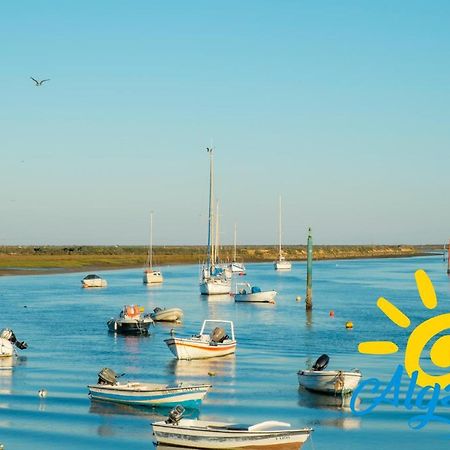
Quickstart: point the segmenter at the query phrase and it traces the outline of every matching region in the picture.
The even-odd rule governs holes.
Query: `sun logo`
[[[411,333],[408,339],[405,351],[405,369],[410,378],[414,372],[418,372],[416,384],[422,387],[439,385],[443,389],[450,384],[450,372],[442,375],[430,375],[423,370],[420,365],[420,356],[425,346],[438,333],[450,328],[450,313],[435,316],[419,324]],[[418,270],[414,273],[419,295],[424,306],[431,310],[437,307],[437,297],[432,282],[424,270]],[[430,358],[434,365],[441,368],[450,368],[450,334],[438,338],[430,348]],[[408,328],[411,323],[410,319],[394,305],[381,296],[377,302],[377,307],[395,324],[403,328]],[[366,354],[391,354],[398,352],[398,346],[390,341],[368,341],[359,343],[358,352]]]

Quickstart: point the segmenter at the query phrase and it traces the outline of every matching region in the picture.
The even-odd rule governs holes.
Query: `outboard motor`
[[[223,342],[224,339],[226,334],[224,329],[219,327],[215,327],[210,336],[212,342],[219,343]]]
[[[2,338],[7,340],[13,344],[18,348],[22,350],[26,349],[28,346],[26,342],[22,341],[18,341],[14,333],[11,329],[6,328],[0,331],[0,338]]]
[[[98,374],[98,384],[109,385],[116,385],[118,376],[112,369],[108,368],[103,368]]]
[[[312,367],[312,370],[316,371],[320,371],[324,370],[327,366],[329,362],[329,356],[325,354],[322,354],[317,360]]]
[[[180,405],[177,405],[176,407],[171,410],[168,417],[165,422],[166,424],[170,424],[177,425],[178,423],[182,418],[185,411],[184,407]]]

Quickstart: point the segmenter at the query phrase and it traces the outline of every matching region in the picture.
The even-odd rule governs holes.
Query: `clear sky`
[[[154,211],[154,244],[205,244],[207,227],[208,161],[206,146],[215,145],[216,189],[221,205],[221,241],[231,243],[236,222],[239,244],[271,244],[277,240],[278,196],[283,195],[283,241],[287,244],[306,243],[307,226],[312,226],[316,244],[382,243],[444,243],[450,236],[450,2],[446,0],[271,0],[24,0],[0,2],[0,164],[0,244],[147,244],[150,210]],[[29,77],[52,79],[37,88]]]

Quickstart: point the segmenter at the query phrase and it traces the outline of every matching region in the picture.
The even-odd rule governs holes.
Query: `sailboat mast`
[[[214,255],[215,259],[214,260],[215,264],[219,264],[219,248],[220,244],[219,239],[220,234],[219,229],[219,201],[217,201],[216,204],[215,226],[215,250]]]
[[[209,198],[208,221],[208,232],[207,255],[207,264],[209,269],[213,264],[213,248],[212,244],[213,232],[213,198],[214,194],[213,185],[214,180],[213,179],[213,148],[207,148],[207,152],[209,153],[210,159],[210,175]]]
[[[151,271],[152,269],[152,233],[153,227],[153,210],[150,214],[150,239],[149,258],[149,265]]]
[[[282,230],[281,209],[281,194],[279,197],[279,260],[281,260],[282,253],[281,240]]]
[[[233,257],[233,261],[236,262],[236,243],[237,229],[237,225],[235,222],[234,227],[234,248]]]

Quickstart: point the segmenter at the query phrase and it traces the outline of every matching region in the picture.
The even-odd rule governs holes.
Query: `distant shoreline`
[[[11,275],[35,275],[56,274],[76,272],[92,272],[106,270],[133,268],[144,268],[148,248],[141,246],[35,246],[1,246],[0,251],[0,276]],[[314,249],[314,260],[362,259],[425,256],[442,252],[442,246],[438,245],[346,245],[316,245]],[[156,246],[154,250],[154,258],[155,264],[160,265],[198,264],[205,260],[205,246]],[[278,252],[276,246],[238,246],[237,251],[237,259],[248,263],[255,262],[271,262],[277,258]],[[306,246],[283,246],[283,253],[288,260],[295,261],[306,261]],[[231,261],[234,248],[230,246],[223,246],[221,250],[221,255],[224,261]]]

